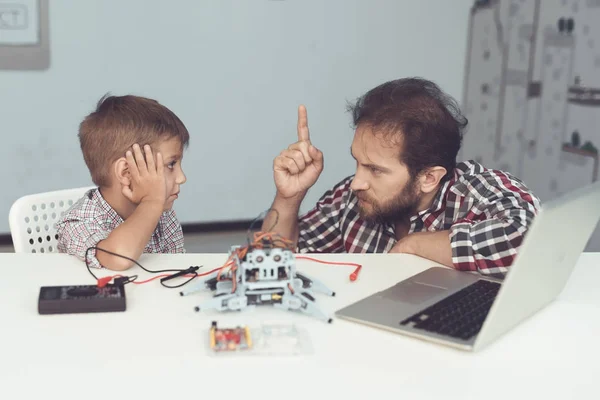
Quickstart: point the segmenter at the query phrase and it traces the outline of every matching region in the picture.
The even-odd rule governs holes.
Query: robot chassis
[[[195,311],[214,309],[221,311],[237,311],[253,308],[257,305],[269,305],[286,310],[302,312],[330,323],[333,319],[324,313],[316,304],[313,291],[335,297],[335,293],[320,282],[296,271],[295,255],[290,249],[276,247],[272,248],[249,248],[246,254],[242,259],[238,257],[240,246],[232,246],[229,253],[232,266],[227,272],[216,271],[205,277],[193,287],[180,293],[183,296],[198,292],[205,288],[216,291],[213,298],[195,307]]]

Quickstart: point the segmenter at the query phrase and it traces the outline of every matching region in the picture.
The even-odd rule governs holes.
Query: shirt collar
[[[106,213],[110,218],[118,224],[122,223],[123,220],[118,214],[103,197],[98,188],[92,194],[93,198]]]
[[[446,180],[440,188],[435,196],[429,209],[425,210],[420,213],[430,212],[428,213],[436,212],[442,209],[446,202],[446,194],[449,188],[451,187],[455,180],[454,176],[452,179]]]

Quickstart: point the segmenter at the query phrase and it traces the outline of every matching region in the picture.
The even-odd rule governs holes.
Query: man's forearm
[[[450,231],[446,231],[430,232],[417,232],[408,235],[397,243],[391,251],[396,252],[412,254],[431,260],[449,267],[454,267],[452,257],[452,250],[449,235]]]
[[[155,202],[149,203],[142,202],[136,209],[133,214],[115,229],[110,234],[108,238],[99,242],[97,247],[136,260],[140,257],[151,236],[159,222],[163,209],[163,205]],[[100,263],[110,269],[117,270],[124,270],[130,267],[134,263],[121,257],[114,256],[102,251],[96,251],[96,257]]]
[[[285,238],[294,241],[294,247],[297,243],[298,237],[298,215],[303,196],[290,199],[286,199],[276,196],[270,211],[265,218],[262,225],[262,231],[268,231],[278,233]]]

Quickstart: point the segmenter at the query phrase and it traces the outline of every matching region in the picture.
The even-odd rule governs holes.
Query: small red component
[[[97,280],[97,286],[101,288],[105,287],[113,278],[112,276],[107,276],[109,277],[104,277]]]

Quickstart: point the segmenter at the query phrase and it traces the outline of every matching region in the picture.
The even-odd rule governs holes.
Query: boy
[[[97,247],[136,260],[144,253],[184,253],[184,240],[181,226],[172,207],[186,178],[181,165],[183,150],[189,145],[189,132],[177,116],[155,100],[130,95],[121,97],[105,96],[98,102],[96,110],[86,117],[80,125],[78,136],[86,165],[97,188],[89,191],[68,210],[57,224],[59,252],[71,254],[88,263],[90,267],[105,267],[112,270],[125,270],[132,266],[133,262],[103,251],[90,250],[86,259],[86,251],[91,247]]]

